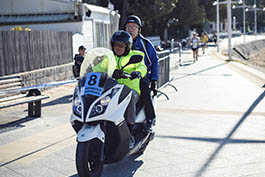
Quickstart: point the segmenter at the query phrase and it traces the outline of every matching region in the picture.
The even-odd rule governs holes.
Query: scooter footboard
[[[100,125],[101,124],[93,125],[84,124],[82,128],[79,131],[77,137],[77,141],[80,142],[85,142],[95,138],[97,138],[103,142],[104,144],[105,139],[105,135],[103,131],[101,130]]]

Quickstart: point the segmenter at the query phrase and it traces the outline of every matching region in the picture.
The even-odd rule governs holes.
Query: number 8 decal
[[[92,75],[89,77],[88,84],[88,85],[92,86],[96,84],[97,82],[96,78],[97,80],[97,76],[96,75]]]
[[[91,95],[100,96],[102,93],[103,89],[104,88],[100,87],[99,86],[101,75],[101,73],[98,73],[94,72],[92,73],[88,73],[86,79],[85,85],[81,88],[81,95],[85,95],[89,94]]]

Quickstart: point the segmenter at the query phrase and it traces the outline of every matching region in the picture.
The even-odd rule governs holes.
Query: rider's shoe
[[[129,149],[132,149],[134,147],[135,141],[134,137],[132,135],[129,140]]]
[[[152,131],[152,127],[155,126],[156,122],[156,119],[151,119],[153,120],[149,120],[146,122],[145,129],[147,132],[151,132]]]
[[[153,126],[157,125],[156,124],[156,119],[155,117],[152,121]]]

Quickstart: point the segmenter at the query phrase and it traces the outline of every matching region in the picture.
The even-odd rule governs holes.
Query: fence
[[[161,87],[169,81],[170,63],[169,65],[170,61],[170,56],[169,58],[170,51],[168,50],[164,50],[166,51],[158,52],[159,64],[159,76],[158,82],[157,84],[159,89]]]
[[[8,75],[23,72],[28,71],[60,65],[72,62],[73,51],[72,50],[72,33],[70,32],[39,31],[0,31],[0,76]]]
[[[166,51],[158,52],[159,64],[159,76],[157,86],[158,84],[158,89],[161,88],[166,87],[168,85],[172,87],[177,91],[176,87],[169,83],[173,80],[171,79],[170,78],[170,50],[164,50]],[[164,95],[168,99],[170,98],[164,93],[160,90],[159,89],[160,94]]]

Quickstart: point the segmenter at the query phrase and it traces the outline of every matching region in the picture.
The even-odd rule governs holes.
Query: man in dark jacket
[[[147,118],[146,129],[149,130],[151,129],[152,125],[154,125],[156,116],[150,95],[150,89],[152,90],[155,96],[157,94],[156,87],[157,84],[159,67],[158,58],[156,51],[154,47],[150,41],[142,36],[140,32],[141,31],[142,23],[139,17],[138,17],[134,15],[131,15],[127,17],[125,24],[125,30],[132,36],[133,40],[133,44],[132,49],[135,50],[139,50],[143,52],[144,52],[145,56],[144,61],[145,59],[145,64],[147,67],[147,75],[146,77],[141,79],[140,85],[141,93],[140,104],[143,104],[145,107],[145,113]],[[148,87],[151,83],[151,88]]]
[[[82,45],[79,47],[79,54],[76,54],[74,58],[74,60],[73,73],[75,77],[79,77],[80,75],[80,69],[82,62],[83,62],[86,48]]]

